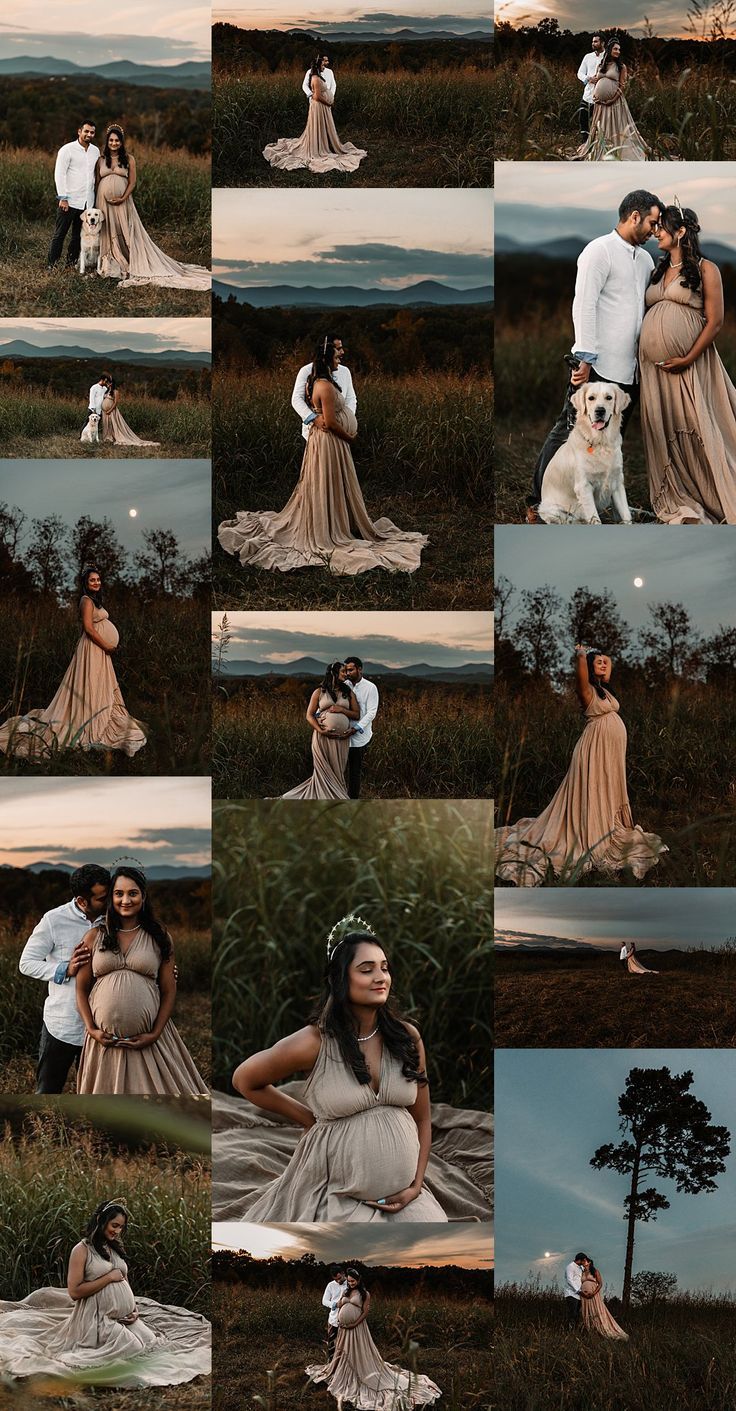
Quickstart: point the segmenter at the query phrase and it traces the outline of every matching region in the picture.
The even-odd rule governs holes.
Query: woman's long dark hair
[[[129,168],[129,159],[125,145],[124,133],[122,128],[116,124],[111,124],[105,135],[105,144],[103,152],[103,158],[108,166],[112,166],[112,155],[109,146],[109,138],[111,133],[115,133],[120,139],[121,144],[117,154],[117,160],[119,165],[127,171]]]
[[[357,1280],[357,1290],[361,1296],[362,1303],[364,1303],[367,1296],[368,1291],[363,1279],[363,1275],[355,1267],[351,1267],[346,1270],[346,1279],[351,1277]],[[351,1293],[357,1291],[354,1289],[348,1291]]]
[[[143,894],[143,903],[139,916],[139,925],[154,941],[159,949],[162,961],[168,960],[172,952],[172,944],[169,934],[155,916],[147,892],[146,880],[142,872],[131,866],[120,866],[113,872],[110,885],[109,900],[104,921],[99,927],[101,935],[100,950],[107,951],[120,951],[118,932],[122,923],[122,919],[115,910],[113,902],[113,893],[116,882],[121,876],[133,881]]]
[[[311,87],[311,79],[315,76],[321,79],[321,54],[318,54],[314,59],[311,66],[309,78]]]
[[[383,949],[379,940],[370,933],[362,931],[346,932],[335,947],[328,961],[321,1000],[310,1021],[336,1040],[343,1058],[361,1084],[370,1084],[371,1076],[365,1057],[358,1042],[356,1024],[349,1003],[349,970],[358,946],[366,942]],[[385,1046],[400,1063],[403,1077],[424,1087],[427,1083],[426,1073],[421,1069],[418,1047],[389,998],[377,1011],[377,1025]],[[391,964],[387,957],[389,974],[393,976]]]
[[[100,574],[100,571],[95,564],[84,566],[81,572],[80,579],[81,596],[88,596],[95,606],[99,608],[103,607],[103,602],[102,589],[94,593],[89,589],[88,583],[90,576],[95,573]]]
[[[332,663],[327,668],[320,689],[330,695],[334,703],[337,703],[338,694],[343,696],[350,701],[353,696],[345,681],[340,681],[339,674],[343,666],[343,662],[338,660]]]
[[[307,399],[311,405],[314,386],[315,382],[320,379],[327,379],[339,390],[339,384],[335,381],[333,366],[335,347],[333,340],[328,335],[320,342],[315,353],[311,371],[308,377],[306,388]]]
[[[607,41],[598,69],[598,75],[602,75],[611,62],[616,64],[620,76],[624,62],[620,39],[617,36]],[[617,46],[621,51],[619,57],[615,58],[612,53],[613,48]]]
[[[127,1231],[128,1212],[121,1203],[103,1201],[98,1205],[88,1223],[85,1232],[85,1238],[102,1258],[109,1261],[108,1249],[113,1249],[120,1257],[125,1258],[125,1251],[121,1239],[111,1240],[105,1238],[104,1231],[105,1227],[116,1215],[122,1215],[125,1220],[125,1227]]]
[[[684,232],[679,244],[682,260],[679,283],[684,287],[697,292],[701,287],[702,279],[700,264],[702,252],[698,237],[701,229],[696,213],[688,208],[680,209],[674,206],[667,206],[660,212],[660,224],[673,238],[683,226]],[[662,280],[671,265],[671,251],[666,251],[661,257],[650,281],[653,286]]]
[[[603,655],[601,652],[593,650],[586,653],[586,659],[588,671],[588,679],[590,684],[596,692],[600,699],[605,700],[606,694],[594,672],[594,664],[596,657]]]
[[[591,1257],[588,1255],[589,1261],[589,1269],[585,1273],[585,1277],[589,1276],[596,1277],[598,1273],[598,1271]]]

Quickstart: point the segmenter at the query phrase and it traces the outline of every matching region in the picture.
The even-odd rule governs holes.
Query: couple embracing
[[[363,661],[358,656],[350,656],[344,661],[335,661],[328,667],[321,685],[311,693],[306,718],[312,729],[313,774],[307,781],[281,797],[288,799],[357,799],[360,795],[363,761],[372,736],[372,726],[379,707],[379,693],[375,684],[363,676]]]
[[[615,384],[622,392],[624,433],[636,402],[640,400],[641,422],[651,504],[658,521],[670,524],[736,524],[736,391],[714,345],[724,320],[723,286],[718,265],[702,256],[697,213],[675,201],[669,205],[647,190],[634,190],[623,198],[614,230],[588,244],[579,257],[572,313],[575,337],[571,355],[565,356],[572,373],[562,410],[537,459],[528,520],[555,523],[590,520],[580,507],[574,512],[556,502],[557,467],[544,483],[550,463],[567,441],[583,406],[581,389],[592,383]],[[644,247],[654,237],[661,255],[657,267]],[[620,519],[631,522],[626,500]],[[606,430],[604,422],[599,426],[593,415],[592,431]]]
[[[316,173],[325,173],[334,171],[351,172],[356,170],[367,153],[350,143],[341,143],[332,114],[336,91],[335,77],[327,54],[318,53],[306,74],[302,87],[309,104],[307,125],[299,138],[282,138],[264,148],[263,156],[272,167],[288,171],[303,169]]]
[[[592,1259],[583,1252],[578,1252],[566,1267],[564,1276],[566,1323],[569,1330],[576,1331],[581,1325],[584,1331],[597,1333],[609,1339],[628,1340],[628,1336],[616,1322],[606,1306],[602,1295],[603,1279]]]

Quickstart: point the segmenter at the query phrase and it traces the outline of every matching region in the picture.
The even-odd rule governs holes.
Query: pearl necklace
[[[362,1037],[357,1036],[357,1041],[360,1043],[366,1043],[378,1033],[378,1025],[369,1035]]]

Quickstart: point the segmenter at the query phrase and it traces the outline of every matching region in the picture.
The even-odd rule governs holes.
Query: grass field
[[[486,379],[461,377],[450,373],[416,373],[399,378],[371,375],[361,388],[359,437],[352,449],[360,485],[372,519],[387,516],[401,527],[430,535],[419,572],[409,575],[377,570],[350,579],[321,568],[283,574],[243,567],[217,546],[214,563],[215,605],[230,608],[390,607],[423,610],[481,609],[491,606],[493,512],[489,494],[492,391]],[[245,375],[218,373],[215,380],[214,542],[218,523],[242,510],[278,509],[285,505],[298,481],[304,444],[291,404],[292,374],[252,371]]]
[[[310,1387],[303,1372],[306,1365],[325,1361],[324,1321],[317,1294],[310,1302],[302,1290],[253,1290],[218,1282],[213,1287],[213,1315],[218,1356],[218,1374],[213,1391],[213,1411],[237,1411],[254,1400],[267,1411],[303,1411],[304,1407],[327,1408],[335,1403],[323,1386]],[[442,1390],[441,1406],[447,1411],[486,1411],[491,1383],[490,1308],[484,1300],[455,1299],[419,1292],[415,1301],[389,1293],[374,1298],[369,1319],[370,1331],[384,1359],[432,1378]]]
[[[164,1152],[149,1144],[126,1146],[112,1142],[85,1121],[49,1110],[26,1118],[23,1134],[12,1137],[7,1126],[0,1147],[0,1204],[4,1213],[0,1233],[1,1298],[19,1301],[35,1288],[65,1284],[67,1258],[97,1203],[112,1191],[129,1200],[132,1215],[125,1241],[132,1287],[137,1295],[191,1308],[209,1317],[210,1293],[207,1266],[210,1238],[209,1160],[172,1147]],[[184,1386],[128,1390],[81,1387],[71,1375],[61,1394],[57,1383],[48,1378],[5,1379],[0,1390],[0,1406],[31,1411],[47,1408],[112,1411],[206,1411],[210,1403],[209,1378],[198,1378]]]
[[[206,399],[182,394],[170,401],[150,395],[120,395],[120,410],[125,420],[142,440],[159,441],[155,446],[129,446],[81,443],[80,436],[87,419],[87,393],[92,380],[92,368],[81,377],[79,396],[51,394],[41,387],[12,387],[0,384],[0,435],[4,456],[10,458],[160,458],[202,458],[210,455],[210,405]]]
[[[661,972],[654,976],[629,976],[617,953],[608,955],[514,954],[505,948],[496,952],[494,970],[494,1008],[497,1044],[501,1047],[579,1047],[583,1048],[700,1047],[728,1048],[736,1046],[736,999],[734,995],[736,952],[640,950],[637,957],[644,966]]]
[[[120,634],[120,646],[113,656],[113,664],[128,711],[146,726],[147,745],[130,759],[120,751],[62,750],[33,763],[0,753],[0,774],[98,775],[104,773],[136,775],[207,774],[209,768],[210,707],[206,604],[192,598],[157,597],[155,607],[141,597],[125,596],[116,603],[114,590],[107,609]],[[25,601],[12,600],[0,646],[0,678],[8,695],[0,701],[1,720],[48,705],[68,667],[81,633],[77,613],[47,600]]]
[[[652,150],[652,160],[721,161],[736,158],[736,91],[731,74],[722,66],[706,59],[683,69],[679,76],[658,71],[654,64],[642,64],[626,86],[626,99],[640,134]],[[502,60],[495,66],[492,83],[491,115],[496,160],[546,160],[571,158],[579,145],[577,114],[582,92],[575,63],[556,60],[538,62],[531,58],[523,61]]]
[[[736,782],[731,744],[736,716],[734,695],[695,684],[675,693],[633,691],[621,699],[621,713],[628,732],[627,781],[634,821],[646,831],[659,834],[671,851],[645,877],[646,886],[729,885],[736,883]],[[529,688],[524,697],[522,722],[520,698],[497,677],[494,688],[495,737],[499,756],[499,774],[496,792],[499,825],[540,814],[552,798],[561,781],[580,732],[579,714],[569,696],[552,697]],[[632,875],[590,872],[581,878],[575,874],[559,879],[558,885],[623,885]]]
[[[491,798],[491,720],[490,689],[484,686],[468,688],[421,681],[403,687],[382,685],[380,722],[372,735],[370,758],[363,769],[363,794],[369,798]],[[303,699],[298,703],[288,694],[263,689],[260,683],[251,682],[227,699],[216,689],[213,704],[213,793],[218,798],[277,798],[312,775],[311,730],[305,721],[306,706],[314,684],[304,683]]]
[[[0,924],[0,1092],[23,1094],[34,1092],[37,1053],[47,987],[43,983],[22,975],[17,968],[20,952],[37,919],[30,918],[22,934]],[[182,934],[175,932],[174,942],[179,975],[174,1021],[203,1078],[209,1083],[211,1071],[211,1027],[209,971],[210,939],[208,933],[194,932]],[[64,1091],[71,1093],[76,1090],[73,1073]]]
[[[340,69],[337,98],[333,114],[342,143],[350,142],[369,153],[355,172],[314,174],[305,170],[289,172],[272,169],[262,155],[264,147],[282,137],[299,137],[307,122],[307,100],[301,90],[304,65],[273,73],[248,71],[240,76],[215,76],[213,83],[213,179],[215,186],[368,187],[481,187],[493,185],[493,136],[490,115],[490,73],[474,66],[433,69],[418,73],[384,71],[370,74]]]
[[[0,154],[0,204],[5,214],[0,236],[0,286],[3,316],[125,317],[210,316],[210,293],[147,286],[119,289],[117,281],[79,275],[64,268],[66,252],[53,272],[47,271],[47,254],[55,219],[53,169],[54,153],[36,150],[4,148]],[[210,159],[177,150],[136,147],[139,180],[133,199],[148,234],[165,253],[178,260],[209,267],[211,246]]]
[[[287,800],[251,805],[215,804],[213,819],[215,870],[213,992],[216,996],[214,1044],[214,1086],[229,1092],[231,1073],[246,1054],[267,1047],[305,1023],[321,988],[326,934],[340,917],[355,910],[375,928],[391,960],[398,1006],[419,1028],[425,1038],[429,1078],[435,1100],[486,1111],[490,1100],[489,1057],[492,1040],[489,995],[491,955],[491,805],[480,801],[391,803],[381,799],[344,808],[316,801],[295,809]],[[376,846],[355,848],[367,829]]]
[[[491,1405],[495,1411],[624,1411],[706,1411],[731,1411],[736,1373],[736,1350],[733,1337],[734,1303],[725,1298],[686,1296],[663,1305],[613,1314],[631,1336],[629,1342],[616,1342],[565,1330],[561,1295],[540,1291],[536,1286],[504,1285],[497,1289],[493,1395]]]

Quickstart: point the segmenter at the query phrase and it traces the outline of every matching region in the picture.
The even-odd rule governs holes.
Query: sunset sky
[[[551,5],[541,0],[500,0],[495,7],[495,22],[508,21],[517,26],[524,24],[534,25],[546,16],[557,18],[561,28],[581,32],[585,29],[590,33],[595,25],[604,25],[609,28],[619,26],[636,37],[643,37],[645,15],[651,23],[654,33],[662,37],[674,37],[685,33],[684,25],[687,6],[677,0],[646,0],[645,5],[639,0],[590,0],[582,8],[578,0],[554,0]]]
[[[210,862],[211,786],[209,778],[9,778],[4,779],[0,796],[0,864],[22,867],[37,861],[63,862],[75,866],[91,860],[106,865],[122,853],[136,855],[144,864],[206,865]]]
[[[246,1222],[215,1222],[212,1227],[213,1249],[247,1250],[254,1258],[268,1258],[274,1255],[298,1259],[305,1253],[312,1253],[319,1259],[327,1262],[357,1259],[369,1264],[384,1264],[407,1267],[454,1264],[468,1268],[489,1268],[493,1262],[493,1238],[490,1226],[477,1223],[374,1225],[374,1224],[326,1222],[313,1224],[258,1224]]]
[[[736,936],[736,915],[733,890],[723,888],[631,889],[625,888],[546,888],[539,891],[502,889],[496,891],[494,905],[497,942],[509,932],[515,933],[503,947],[505,951],[522,941],[535,941],[543,945],[549,941],[576,942],[617,951],[624,940],[634,940],[639,948],[671,949],[705,948],[721,945],[727,938]]]
[[[128,0],[116,7],[90,5],[87,0],[48,0],[43,4],[29,4],[29,0],[3,0],[0,28],[0,59],[26,56],[63,58],[83,66],[125,59],[148,65],[169,65],[185,61],[207,61],[210,53],[210,5],[174,0]]]
[[[356,650],[362,659],[380,662],[390,667],[426,662],[432,665],[450,666],[488,662],[492,656],[492,614],[477,612],[293,612],[228,612],[227,616],[232,634],[227,660],[245,659],[283,663],[305,655],[328,661]],[[222,613],[212,613],[213,632],[221,621]]]
[[[211,345],[211,322],[209,318],[168,318],[160,319],[120,318],[78,319],[18,319],[0,318],[0,358],[3,343],[19,340],[38,346],[40,356],[46,348],[59,345],[85,347],[102,353],[126,348],[140,352],[175,350],[209,352]]]
[[[300,190],[298,203],[289,189],[231,190],[213,190],[213,271],[216,277],[240,287],[286,283],[299,286],[327,287],[348,284],[389,289],[402,287],[429,278],[462,290],[490,283],[492,239],[490,202],[486,190],[383,189],[377,201],[374,190]]]
[[[385,0],[368,0],[356,5],[341,5],[330,0],[320,6],[309,3],[297,9],[292,0],[273,0],[270,4],[256,3],[252,5],[222,4],[213,6],[213,20],[234,24],[246,29],[313,29],[326,36],[332,33],[351,33],[358,39],[362,31],[388,33],[407,28],[417,31],[447,31],[461,35],[470,31],[490,31],[489,5],[486,0],[433,9],[423,0],[405,0],[399,12],[386,11]]]
[[[84,515],[98,521],[108,517],[123,547],[132,553],[144,547],[143,531],[162,527],[174,531],[184,552],[194,558],[208,549],[211,481],[209,460],[126,460],[122,463],[76,459],[72,460],[0,460],[0,500],[22,509],[28,518],[24,531],[26,540],[32,529],[31,520],[55,514],[69,527]],[[21,539],[21,554],[25,539]]]

